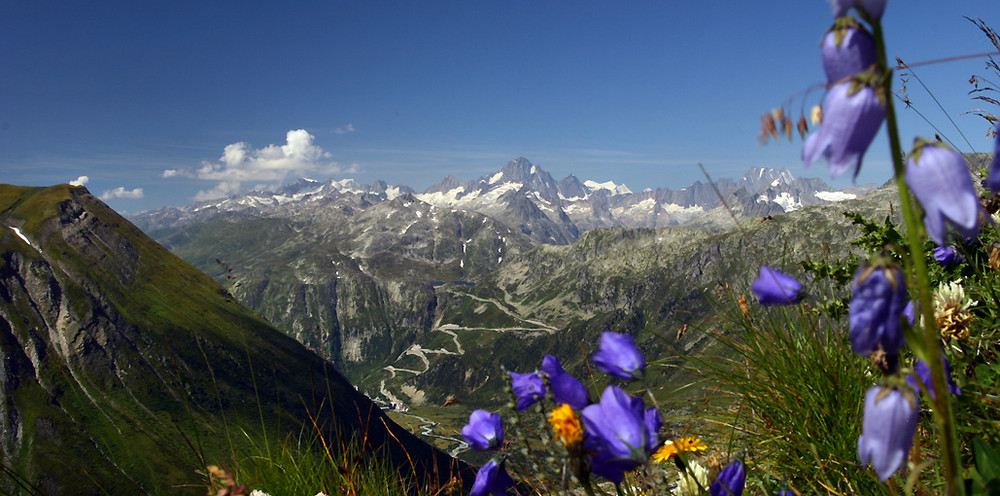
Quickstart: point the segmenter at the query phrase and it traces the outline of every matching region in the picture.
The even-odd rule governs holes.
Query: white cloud
[[[222,181],[213,188],[209,190],[203,190],[198,192],[193,199],[196,201],[203,201],[224,198],[238,193],[240,188],[240,183],[236,182]]]
[[[69,185],[74,186],[82,186],[88,183],[89,181],[89,177],[85,175],[81,175],[76,179],[69,182]]]
[[[247,142],[238,142],[226,146],[220,158],[216,162],[203,161],[199,168],[192,170],[165,169],[161,176],[165,178],[182,176],[215,181],[220,181],[213,189],[199,191],[194,199],[199,200],[215,199],[239,193],[242,182],[268,183],[276,185],[281,184],[289,176],[326,176],[357,171],[356,166],[344,167],[334,161],[330,161],[331,154],[314,144],[314,137],[303,129],[288,131],[285,145],[271,145],[255,150]],[[352,131],[354,126],[347,125]]]
[[[356,131],[352,123],[349,123],[334,129],[331,132],[334,134],[344,134],[351,133]]]
[[[123,187],[118,187],[114,189],[105,191],[100,194],[100,198],[105,201],[118,198],[134,199],[144,198],[144,193],[142,188],[136,188],[131,190],[127,190]]]

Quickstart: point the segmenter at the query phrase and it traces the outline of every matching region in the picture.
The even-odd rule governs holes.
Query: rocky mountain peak
[[[569,175],[557,183],[558,192],[563,199],[584,198],[589,194],[589,190],[585,186],[575,175]]]
[[[463,185],[463,183],[453,174],[449,174],[448,176],[426,189],[424,193],[444,193]]]

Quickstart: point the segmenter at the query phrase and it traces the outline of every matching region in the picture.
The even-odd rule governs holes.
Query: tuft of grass
[[[390,496],[434,494],[426,490],[427,485],[420,485],[399,476],[397,469],[391,466],[377,453],[365,453],[358,439],[345,442],[334,452],[325,445],[321,436],[305,431],[294,437],[290,437],[271,447],[264,446],[265,441],[244,431],[242,434],[248,447],[237,453],[232,463],[232,470],[236,480],[250,488],[259,490],[271,495],[290,494],[300,494],[313,495],[318,493],[352,495],[383,494]]]
[[[763,308],[753,302],[745,303],[729,288],[713,301],[719,321],[706,332],[716,343],[715,354],[691,357],[706,383],[718,385],[711,393],[717,409],[712,417],[724,427],[717,434],[727,438],[717,440],[718,445],[729,444],[731,453],[745,447],[756,465],[757,479],[776,481],[785,479],[804,494],[888,494],[888,488],[857,462],[856,446],[863,416],[863,396],[877,378],[867,360],[852,353],[845,325],[814,312],[807,304],[790,307]]]

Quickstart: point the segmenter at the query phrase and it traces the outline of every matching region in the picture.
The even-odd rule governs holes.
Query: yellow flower
[[[562,442],[567,447],[574,445],[582,441],[583,437],[583,431],[581,423],[569,404],[563,404],[552,411],[548,417],[548,421],[551,425],[555,434],[555,439]]]
[[[707,446],[699,438],[691,436],[686,436],[675,440],[667,440],[652,456],[655,462],[660,462],[667,461],[679,453],[686,452],[690,452],[695,453],[707,450]]]

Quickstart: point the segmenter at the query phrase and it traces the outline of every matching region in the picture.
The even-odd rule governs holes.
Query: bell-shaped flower
[[[918,359],[914,367],[914,372],[917,377],[909,374],[906,378],[907,381],[914,390],[925,390],[931,399],[936,399],[936,397],[932,381],[930,367],[925,361]],[[951,394],[957,395],[961,395],[961,390],[952,377],[950,364],[946,358],[944,358],[944,366],[948,389]]]
[[[836,83],[861,72],[866,71],[876,63],[876,54],[874,38],[852,18],[843,18],[836,21],[834,26],[824,37],[820,45],[823,64],[829,84]]]
[[[919,307],[918,303],[914,300],[910,300],[906,305],[903,310],[903,315],[911,326],[915,325],[917,313]]]
[[[627,380],[642,378],[646,364],[644,358],[638,349],[633,338],[627,335],[610,332],[603,332],[599,342],[599,347],[592,357],[597,368],[606,373]]]
[[[709,488],[710,496],[741,496],[745,487],[746,475],[745,467],[742,460],[737,459],[730,463],[725,467],[720,472],[716,480]]]
[[[512,388],[514,393],[517,397],[517,410],[522,412],[545,396],[546,391],[543,379],[536,373],[521,374],[513,372],[509,372],[512,379]]]
[[[940,246],[933,249],[933,258],[938,261],[941,266],[948,266],[955,263],[963,263],[967,260],[959,253],[958,253],[954,246],[949,245],[945,246]]]
[[[939,245],[945,245],[948,232],[953,228],[958,231],[963,238],[967,240],[977,236],[979,231],[978,220],[980,207],[967,164],[961,154],[949,147],[940,143],[917,139],[906,164],[905,181],[921,205],[925,213],[924,221],[929,237]]]
[[[873,86],[875,83],[864,83],[856,79],[833,85],[826,94],[823,105],[823,119],[818,129],[808,137],[803,147],[802,158],[807,167],[823,157],[827,159],[831,177],[835,178],[852,168],[855,178],[858,174],[863,156],[873,140],[885,117],[886,109],[884,99]],[[867,75],[866,79],[874,79],[871,75]]]
[[[477,474],[472,488],[470,492],[470,496],[484,496],[488,494],[494,496],[505,496],[508,489],[514,485],[514,482],[507,472],[503,464],[493,460],[491,460],[480,468]]]
[[[542,362],[542,370],[549,376],[549,387],[553,394],[556,404],[567,404],[574,409],[580,410],[590,403],[590,397],[587,388],[578,380],[570,374],[565,371],[560,362],[556,357],[549,355],[545,355]]]
[[[751,285],[751,291],[755,294],[762,305],[784,305],[798,303],[802,298],[801,290],[802,286],[796,279],[768,266],[762,266],[759,270],[759,276]]]
[[[989,170],[986,181],[986,185],[993,194],[1000,192],[1000,125],[999,123],[995,132],[995,148],[993,161]]]
[[[461,433],[466,443],[475,450],[482,451],[491,451],[499,449],[503,442],[503,432],[501,416],[497,413],[493,413],[480,409],[473,412],[470,416],[469,423],[461,429]]]
[[[615,483],[621,483],[625,473],[632,470],[645,463],[649,456],[658,446],[657,432],[661,426],[661,421],[656,408],[645,409],[641,399],[629,396],[626,392],[615,386],[608,386],[604,391],[599,402],[588,406],[582,410],[581,417],[587,436],[584,442],[584,448],[593,453],[591,457],[591,468],[593,472]]]
[[[904,342],[903,330],[901,320],[908,301],[905,279],[901,270],[892,264],[878,261],[876,264],[866,264],[859,268],[852,284],[852,296],[849,306],[850,340],[855,353],[862,355],[870,355],[880,344],[886,353],[896,355]]]
[[[870,16],[875,19],[881,19],[886,5],[886,0],[832,0],[832,4],[834,9],[834,17],[839,18],[847,15],[850,9],[856,7],[865,11]]]
[[[874,386],[866,392],[862,429],[862,433],[859,437],[857,449],[860,462],[864,465],[871,465],[875,470],[880,480],[885,481],[905,464],[919,420],[918,402],[913,392],[904,386],[902,390],[883,386]]]

